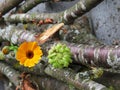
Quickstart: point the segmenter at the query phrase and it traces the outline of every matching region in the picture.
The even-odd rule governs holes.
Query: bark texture
[[[4,74],[16,87],[19,83],[19,78],[18,80],[19,74],[20,73],[11,68],[11,66],[9,66],[6,64],[2,62],[0,62],[0,72]]]
[[[10,25],[7,27],[3,29],[1,29],[0,34],[0,38],[4,40],[7,40],[14,44],[18,44],[23,42],[26,41],[35,41],[39,43],[37,44],[42,44],[49,39],[50,35],[51,36],[61,28],[64,24],[62,23],[58,24],[57,24],[53,26],[47,30],[45,31],[47,32],[39,33],[40,34],[33,32],[32,32],[25,30],[16,30],[19,29],[14,26]]]
[[[27,0],[27,1],[17,8],[14,13],[26,13],[27,12],[36,6],[41,3],[49,2],[53,2],[64,1],[72,1],[70,0],[57,0],[59,1],[51,0]]]
[[[80,90],[82,89],[85,90],[92,90],[92,89],[96,90],[100,89],[98,90],[108,90],[108,88],[103,85],[89,79],[84,79],[86,78],[81,77],[81,74],[79,77],[79,74],[75,74],[74,72],[66,70],[68,71],[65,71],[65,69],[56,69],[50,66],[46,68],[45,71],[47,74],[57,79],[68,83],[68,84],[72,84],[73,85]]]
[[[72,7],[71,8],[59,13],[50,13],[52,14],[48,13],[43,13],[38,15],[37,13],[37,15],[35,14],[29,15],[31,14],[14,14],[7,18],[5,18],[6,21],[13,22],[30,22],[34,20],[35,20],[39,21],[47,18],[51,18],[52,19],[56,22],[60,23],[62,22],[66,24],[70,24],[74,22],[75,19],[81,16],[93,8],[97,5],[102,1],[104,0],[81,0]]]
[[[23,0],[5,0],[1,3],[0,4],[0,16],[4,15],[5,14],[12,9],[20,4]]]
[[[119,48],[120,50],[120,46],[107,46],[103,45],[97,46],[92,45],[94,46],[84,45],[78,45],[76,46],[68,44],[69,49],[70,48],[74,58],[78,63],[82,63],[84,65],[88,65],[98,67],[111,68],[116,69],[120,69],[119,67],[120,65],[120,59],[119,59],[120,57],[119,52],[120,54],[119,50],[120,52]]]
[[[51,1],[49,0],[26,0],[26,2],[25,2],[20,6],[18,7],[14,13],[25,13],[32,9],[34,7],[41,3]]]

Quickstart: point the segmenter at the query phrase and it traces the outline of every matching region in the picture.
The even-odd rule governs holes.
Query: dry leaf
[[[23,90],[38,90],[38,85],[35,83],[34,82],[31,78],[29,74],[24,72],[20,75],[21,80],[20,85],[16,87],[16,90],[20,90],[18,89]]]

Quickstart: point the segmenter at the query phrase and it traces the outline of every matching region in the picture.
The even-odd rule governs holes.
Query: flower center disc
[[[34,53],[32,51],[28,51],[26,54],[27,58],[31,59],[33,57]]]

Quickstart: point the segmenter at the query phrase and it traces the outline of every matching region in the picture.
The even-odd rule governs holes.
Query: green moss
[[[103,69],[101,68],[95,68],[92,70],[94,75],[93,74],[93,78],[98,78],[102,76],[103,74]]]
[[[70,84],[69,85],[69,90],[76,90],[74,86]]]
[[[115,90],[112,85],[111,87],[110,85],[109,90]]]
[[[111,54],[110,57],[111,62],[113,62],[115,59],[114,55]]]

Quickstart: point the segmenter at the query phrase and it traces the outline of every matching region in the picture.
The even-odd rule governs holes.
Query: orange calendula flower
[[[40,47],[41,46],[37,46],[39,45],[35,42],[25,42],[20,45],[16,54],[16,58],[20,63],[20,65],[24,65],[26,67],[32,67],[36,65],[38,63],[39,63],[40,60],[42,55],[43,55],[42,51]]]

